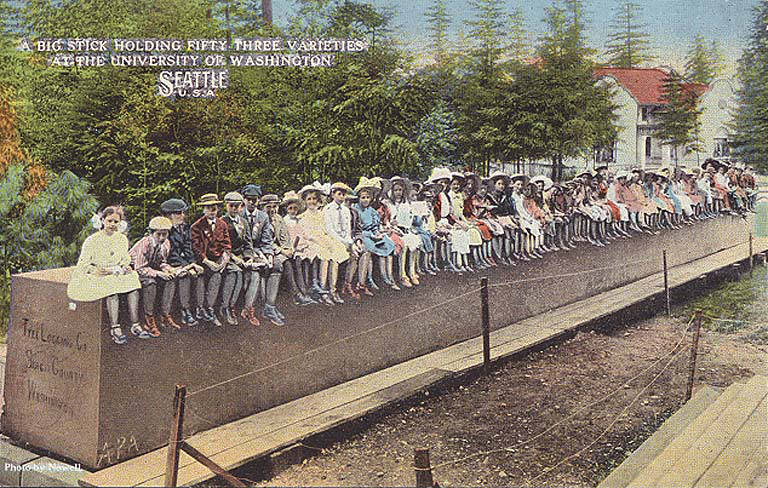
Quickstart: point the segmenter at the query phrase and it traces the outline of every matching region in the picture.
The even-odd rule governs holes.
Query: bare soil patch
[[[595,486],[617,465],[659,427],[683,402],[688,374],[691,333],[685,339],[677,355],[668,355],[679,341],[687,325],[687,318],[656,317],[629,325],[579,333],[565,341],[505,363],[488,376],[477,376],[417,397],[349,425],[331,435],[307,441],[305,452],[312,454],[296,464],[263,472],[264,467],[244,469],[240,474],[265,486],[414,486],[413,448],[429,447],[435,480],[442,486]],[[764,345],[745,343],[746,329],[737,335],[703,329],[697,384],[724,387],[768,369]],[[592,405],[612,392],[617,393]]]

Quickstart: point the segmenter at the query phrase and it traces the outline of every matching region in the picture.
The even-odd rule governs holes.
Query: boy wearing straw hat
[[[214,310],[223,276],[223,272],[230,260],[231,244],[227,223],[217,216],[220,202],[216,194],[210,193],[201,196],[198,203],[203,209],[204,215],[192,224],[190,231],[194,249],[200,263],[205,267],[206,285],[204,294],[198,291],[197,304],[206,303],[202,315],[198,317],[219,327],[223,326]]]
[[[252,242],[251,227],[240,213],[244,203],[244,197],[239,192],[228,192],[224,198],[226,212],[223,218],[227,223],[232,245],[231,258],[226,268],[224,282],[220,314],[231,325],[237,325],[238,321],[233,309],[240,296],[242,290],[246,289],[241,316],[248,320],[254,326],[258,326],[259,322],[251,305],[258,293],[259,282],[256,269],[257,265],[254,261],[254,254]]]

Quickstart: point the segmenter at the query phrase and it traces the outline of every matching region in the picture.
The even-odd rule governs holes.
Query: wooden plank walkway
[[[624,488],[654,459],[701,414],[714,403],[722,393],[708,386],[704,386],[697,391],[690,401],[689,401],[661,425],[654,434],[650,437],[628,457],[599,484],[597,488]]]
[[[639,488],[653,486],[661,486],[667,488],[707,488],[768,486],[765,482],[768,478],[766,451],[768,444],[768,377],[757,375],[744,384],[734,383],[681,430],[677,426],[672,428],[679,431],[673,439],[666,441],[666,445],[658,446],[657,434],[668,431],[667,423],[601,483],[598,488]],[[685,407],[666,422],[675,423],[675,416],[685,411]],[[655,445],[648,450],[647,444]],[[689,418],[693,412],[686,412]]]
[[[325,431],[414,394],[437,382],[482,366],[482,339],[478,337],[463,342],[250,416],[191,436],[187,442],[226,469],[230,470],[299,442],[303,439]],[[663,275],[658,273],[632,283],[515,323],[491,333],[491,359],[497,359],[519,353],[630,306],[663,293]],[[167,448],[162,448],[89,475],[80,480],[81,486],[157,486],[163,484]],[[703,258],[671,268],[669,273],[670,287],[676,287],[742,260],[748,256],[748,245],[741,244]],[[178,485],[191,485],[214,477],[207,469],[182,452],[180,459]],[[768,239],[755,239],[754,249],[755,254],[768,251]],[[188,415],[194,415],[194,409],[188,408]]]

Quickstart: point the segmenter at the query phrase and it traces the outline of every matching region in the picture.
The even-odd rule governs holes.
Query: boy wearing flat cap
[[[161,325],[170,326],[176,329],[182,328],[171,318],[170,311],[175,290],[174,269],[167,261],[170,251],[170,243],[167,238],[172,225],[170,219],[158,216],[151,219],[149,223],[149,234],[138,241],[129,252],[132,266],[138,274],[142,287],[143,306],[145,315],[145,330],[155,337],[160,336],[155,317],[155,305],[158,286],[162,286],[161,313]]]
[[[163,215],[171,220],[172,226],[169,232],[170,251],[168,257],[168,263],[175,268],[175,277],[181,309],[182,322],[189,326],[197,326],[198,320],[190,307],[192,285],[194,285],[196,295],[204,293],[204,283],[202,279],[204,268],[197,263],[197,258],[193,248],[189,224],[185,222],[188,206],[184,200],[173,198],[162,203],[160,207]],[[202,314],[202,303],[198,303],[198,314]]]
[[[218,206],[221,202],[215,194],[204,194],[197,204],[203,208],[204,215],[192,224],[190,231],[194,250],[200,263],[205,267],[205,275],[207,280],[204,297],[200,292],[197,298],[199,304],[205,303],[202,316],[196,317],[212,323],[219,328],[222,324],[214,310],[215,303],[218,296],[223,276],[223,272],[229,262],[231,253],[231,243],[227,222],[218,217]]]
[[[254,184],[247,184],[242,191],[245,201],[245,208],[242,212],[243,218],[247,221],[250,228],[254,255],[254,260],[263,263],[259,268],[259,273],[250,275],[254,278],[258,276],[259,282],[259,290],[263,291],[265,302],[263,317],[276,325],[284,325],[284,317],[274,304],[272,297],[277,297],[282,268],[276,270],[274,261],[275,249],[275,240],[273,227],[267,213],[258,208],[259,200],[262,194],[261,186]],[[247,303],[245,305],[255,309],[255,302]]]

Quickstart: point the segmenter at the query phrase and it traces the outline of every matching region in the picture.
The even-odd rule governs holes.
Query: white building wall
[[[619,85],[613,79],[614,91],[615,89],[614,100],[618,107],[616,112],[618,117],[616,122],[619,129],[617,140],[616,163],[617,169],[629,169],[637,165],[638,159],[637,126],[639,108],[637,102],[628,91]]]
[[[701,143],[701,151],[692,153],[685,156],[685,165],[690,166],[700,165],[705,159],[713,157],[715,149],[715,138],[728,138],[729,134],[728,126],[732,120],[731,112],[735,107],[736,103],[735,92],[735,85],[728,79],[718,79],[711,84],[709,89],[700,99],[699,107],[702,111],[701,119],[701,129],[699,135]]]

